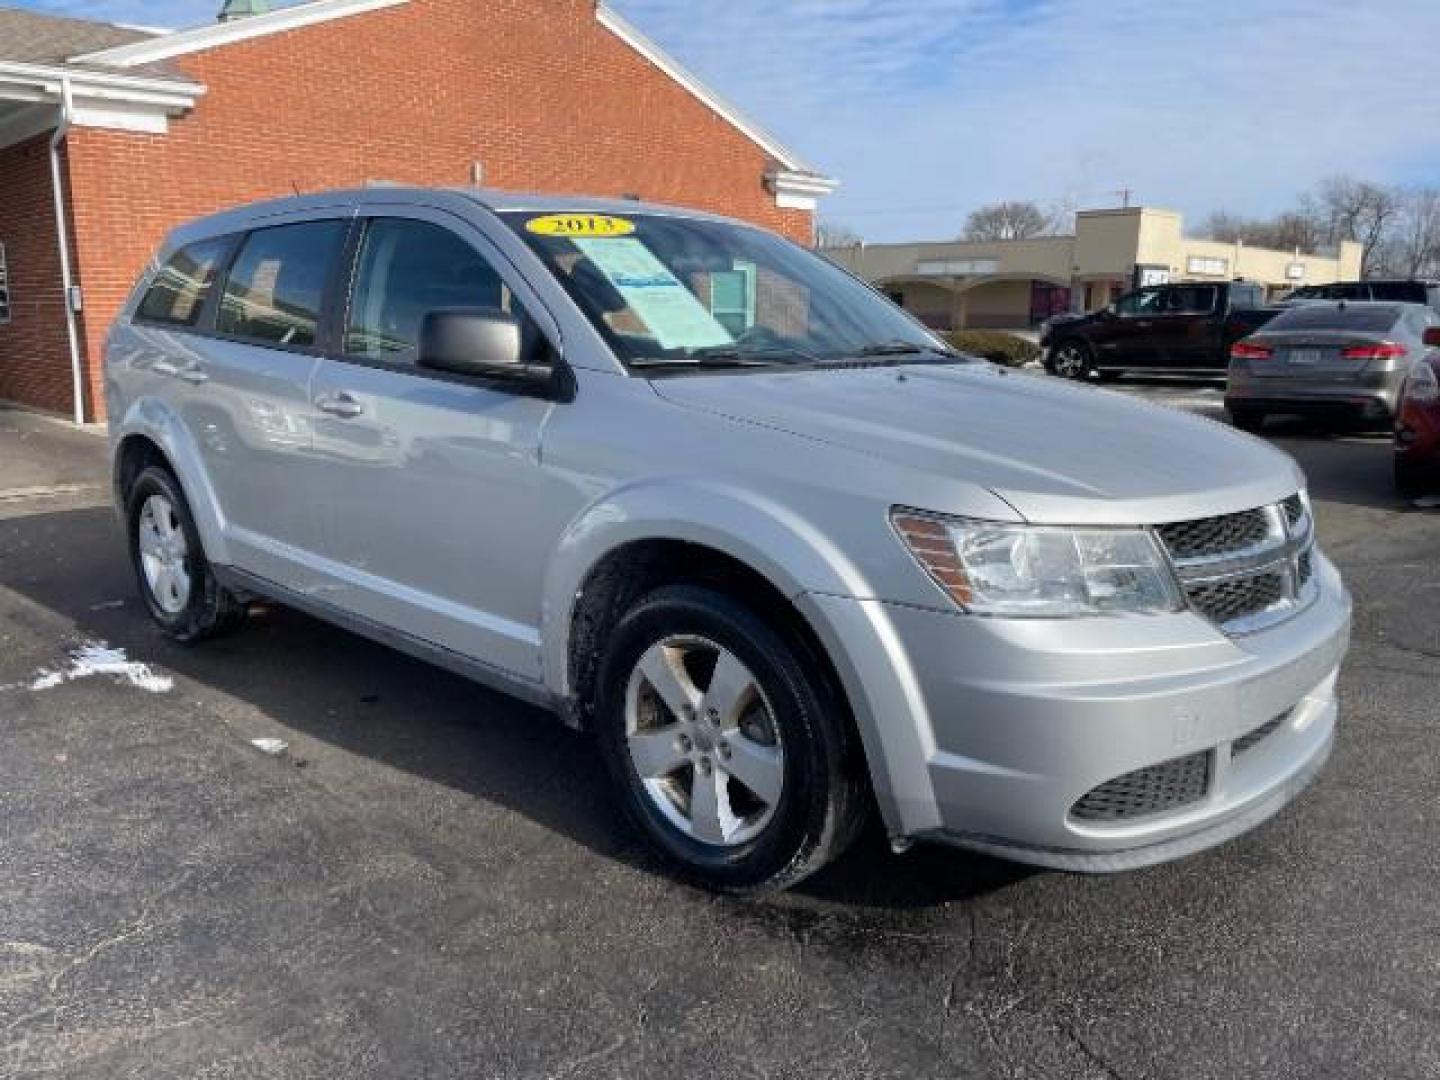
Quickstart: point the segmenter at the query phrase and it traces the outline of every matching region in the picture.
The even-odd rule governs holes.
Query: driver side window
[[[378,218],[370,221],[360,248],[344,339],[345,355],[400,364],[416,364],[421,321],[428,312],[449,308],[488,308],[508,312],[527,324],[522,308],[489,261],[464,240],[443,227],[419,220]]]
[[[1115,302],[1115,312],[1119,315],[1132,317],[1157,311],[1162,290],[1158,288],[1146,288],[1125,295]]]

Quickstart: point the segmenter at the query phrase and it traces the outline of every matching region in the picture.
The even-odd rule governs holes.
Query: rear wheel
[[[207,560],[189,506],[174,476],[164,468],[153,466],[143,471],[128,491],[127,520],[132,562],[143,598],[150,615],[170,638],[187,644],[230,631],[244,619],[244,606],[218,583]]]
[[[1259,433],[1263,430],[1267,417],[1265,412],[1252,408],[1230,407],[1229,411],[1232,425],[1240,430],[1252,433]]]
[[[747,607],[721,592],[693,586],[672,586],[645,597],[619,622],[602,668],[597,699],[597,737],[628,814],[651,847],[683,876],[707,887],[737,893],[770,891],[794,885],[841,853],[858,832],[867,803],[842,706],[808,650]]]
[[[1093,369],[1093,359],[1087,346],[1082,342],[1074,340],[1061,342],[1052,349],[1048,365],[1051,373],[1058,377],[1075,380],[1087,378]]]
[[[1416,461],[1397,454],[1394,459],[1394,480],[1397,491],[1404,498],[1415,498],[1427,493],[1427,477],[1424,471]]]

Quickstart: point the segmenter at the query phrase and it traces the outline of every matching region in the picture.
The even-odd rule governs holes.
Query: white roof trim
[[[812,173],[816,172],[797,155],[744,115],[625,19],[601,0],[597,7],[597,18],[600,23],[677,82],[694,96],[771,155],[783,167],[796,173]]]
[[[152,63],[191,53],[405,4],[410,0],[313,0],[263,14],[217,23],[86,54],[72,58],[74,62],[110,65],[123,68]]]
[[[63,84],[68,81],[76,95],[134,103],[172,109],[189,109],[206,90],[202,85],[186,81],[89,71],[61,66],[0,62],[0,98],[12,97],[21,98],[27,90],[41,96],[30,100],[56,100],[61,96]],[[6,87],[13,89],[7,94]]]

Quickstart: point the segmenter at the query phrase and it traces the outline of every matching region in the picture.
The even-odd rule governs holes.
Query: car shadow
[[[241,632],[195,647],[179,646],[161,635],[145,614],[124,551],[121,530],[110,508],[55,510],[0,521],[0,584],[74,623],[78,636],[108,641],[258,712],[298,737],[292,751],[304,761],[304,738],[509,809],[604,856],[650,873],[664,873],[626,824],[588,737],[567,728],[550,714],[339,628],[280,606],[260,606]],[[916,908],[972,898],[1019,881],[1030,871],[981,856],[940,848],[919,848],[904,857],[894,856],[879,826],[871,828],[846,857],[802,885],[786,903],[856,904],[879,908]]]

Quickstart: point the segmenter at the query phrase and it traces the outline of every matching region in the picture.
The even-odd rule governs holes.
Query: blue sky
[[[843,182],[823,213],[874,240],[943,237],[957,232],[969,207],[1005,197],[1087,206],[1116,204],[1118,189],[1129,188],[1137,201],[1179,209],[1196,221],[1215,208],[1258,215],[1281,209],[1327,174],[1344,172],[1384,181],[1440,184],[1440,125],[1436,105],[1440,0],[1099,0],[734,0],[697,6],[693,0],[614,0],[614,6],[801,155]],[[220,0],[0,0],[58,13],[167,26],[195,25],[212,19]]]

